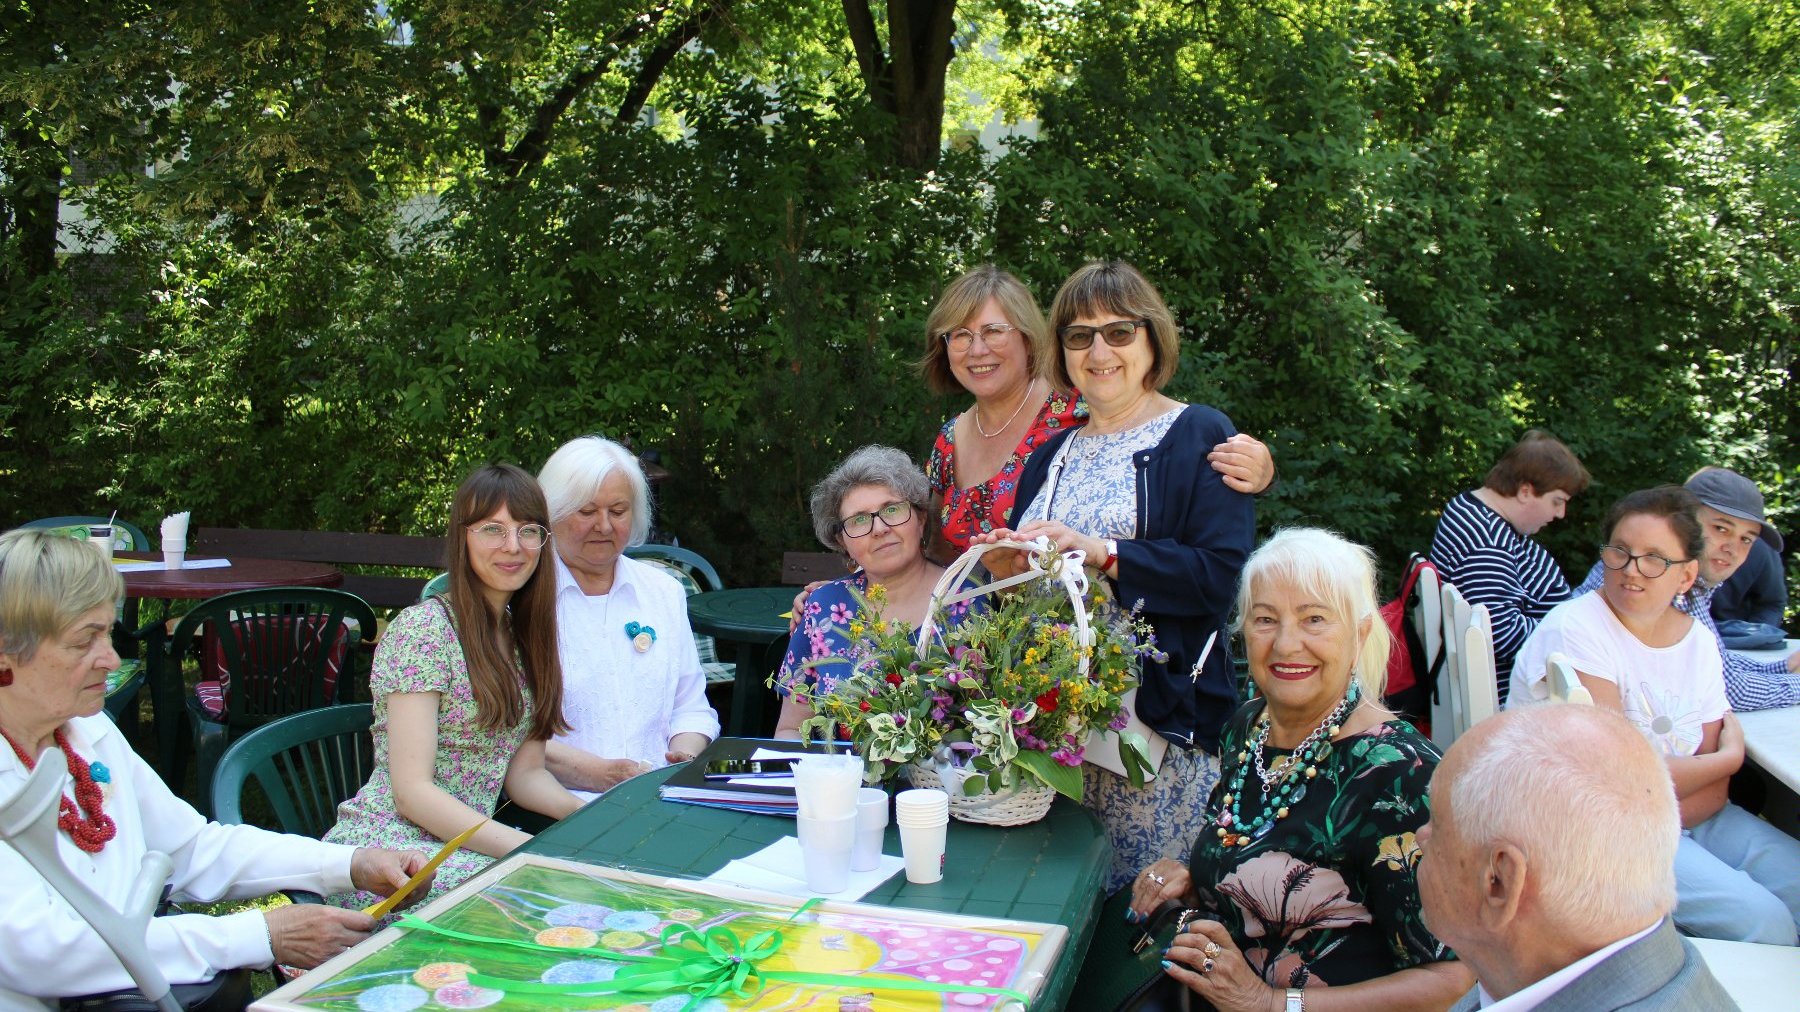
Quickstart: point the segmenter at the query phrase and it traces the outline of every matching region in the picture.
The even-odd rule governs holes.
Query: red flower
[[[886,677],[888,684],[897,686],[901,684],[902,678],[897,672],[889,672]]]
[[[864,712],[868,712],[871,708],[870,703],[866,700],[864,700],[859,703],[859,709]]]
[[[1035,702],[1040,711],[1047,713],[1054,712],[1059,702],[1060,685],[1036,697]]]

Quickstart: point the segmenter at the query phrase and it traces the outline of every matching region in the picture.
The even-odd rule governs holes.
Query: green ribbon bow
[[[404,930],[417,930],[476,944],[510,947],[565,956],[580,954],[625,963],[612,980],[563,984],[513,980],[474,973],[467,978],[469,985],[520,994],[558,995],[687,993],[690,997],[683,1010],[689,1012],[706,999],[724,997],[748,1001],[769,983],[778,982],[824,987],[849,987],[895,991],[976,993],[1009,997],[1029,1006],[1029,996],[1014,989],[900,980],[871,979],[863,976],[762,969],[760,964],[776,954],[786,942],[781,930],[770,928],[741,939],[721,925],[702,930],[684,924],[668,924],[659,935],[663,955],[643,955],[597,947],[579,949],[541,945],[537,942],[478,935],[442,927],[409,915],[398,920],[394,926]],[[789,924],[821,900],[812,898],[795,911],[785,921]]]

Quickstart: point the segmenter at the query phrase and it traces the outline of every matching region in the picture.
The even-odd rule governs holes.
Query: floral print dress
[[[374,771],[357,795],[339,805],[337,822],[324,838],[326,842],[436,852],[444,843],[397,813],[388,764],[387,699],[391,693],[439,693],[439,703],[434,783],[477,812],[492,813],[512,759],[526,739],[530,719],[531,691],[522,680],[525,716],[513,727],[490,732],[479,725],[466,660],[445,602],[435,598],[401,611],[381,638],[373,662],[370,687],[374,702]],[[464,848],[450,857],[438,868],[429,897],[434,897],[475,875],[494,859]],[[358,892],[328,896],[327,903],[361,909],[381,898],[373,894]]]
[[[959,553],[966,551],[972,536],[1009,525],[1016,498],[1017,484],[1027,456],[1058,432],[1087,423],[1088,405],[1077,395],[1053,390],[1014,450],[994,475],[982,483],[962,486],[956,471],[955,430],[958,416],[952,415],[943,425],[931,451],[926,469],[933,500],[940,503],[938,520],[944,540]]]
[[[1415,834],[1429,819],[1427,788],[1441,753],[1406,722],[1397,719],[1338,740],[1301,797],[1265,836],[1245,846],[1224,847],[1215,822],[1264,702],[1255,700],[1241,708],[1225,728],[1221,746],[1227,771],[1209,800],[1206,824],[1194,847],[1189,866],[1202,909],[1225,925],[1253,968],[1275,988],[1342,985],[1379,977],[1417,965],[1456,957],[1425,928],[1415,872],[1420,853]],[[1246,777],[1239,812],[1246,823],[1262,811],[1261,794],[1253,768]],[[1289,753],[1266,747],[1265,762]]]

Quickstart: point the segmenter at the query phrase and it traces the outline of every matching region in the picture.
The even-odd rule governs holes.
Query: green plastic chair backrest
[[[179,672],[185,656],[193,654],[205,668],[216,663],[222,671],[202,671],[203,681],[221,673],[227,685],[219,721],[241,731],[260,726],[279,717],[328,705],[353,681],[358,641],[377,627],[372,608],[358,596],[340,590],[300,587],[283,587],[229,593],[203,601],[183,618],[168,641],[168,671]],[[337,667],[335,685],[327,675],[334,663]]]
[[[210,787],[216,821],[227,824],[243,824],[245,787],[254,777],[273,812],[275,826],[263,826],[318,839],[337,822],[337,805],[357,792],[367,781],[375,766],[372,734],[372,705],[364,703],[328,706],[275,720],[242,736],[227,750],[218,765]]]
[[[430,579],[421,590],[420,597],[421,602],[428,600],[434,596],[447,593],[449,585],[449,572],[442,572]]]
[[[691,550],[677,546],[658,544],[643,544],[626,549],[626,555],[636,559],[661,561],[673,564],[687,571],[698,585],[701,591],[713,591],[722,589],[723,583],[715,568],[702,556]]]
[[[88,527],[109,523],[106,516],[86,516],[70,515],[36,519],[21,525],[26,528],[47,528],[60,535],[85,540],[89,535]],[[151,543],[142,530],[127,521],[114,519],[112,523],[114,528],[114,545],[116,550],[135,551],[152,551]]]

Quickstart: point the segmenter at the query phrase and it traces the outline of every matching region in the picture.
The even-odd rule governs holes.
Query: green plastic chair
[[[71,515],[36,519],[21,525],[26,528],[47,528],[65,536],[87,539],[89,526],[108,524],[108,517]],[[127,521],[115,519],[111,521],[114,528],[114,544],[116,550],[135,551],[152,551],[152,545],[141,529]]]
[[[211,808],[205,785],[212,783],[218,761],[231,739],[283,717],[340,702],[354,681],[359,639],[376,628],[371,607],[356,595],[333,589],[287,587],[229,593],[204,601],[184,616],[167,643],[167,652],[161,660],[159,678],[181,679],[182,662],[192,654],[200,666],[200,683],[184,696],[193,727],[202,805]],[[178,748],[176,755],[162,757],[173,783],[183,783],[186,757]]]
[[[690,594],[705,591],[715,591],[723,588],[723,583],[715,568],[702,556],[691,550],[677,546],[658,544],[644,544],[627,548],[625,555],[637,559],[673,563],[673,568],[679,568],[691,575],[691,581],[698,589],[690,589]]]
[[[430,579],[421,590],[419,601],[424,602],[435,596],[448,593],[449,583],[449,572],[442,572]]]
[[[354,795],[367,781],[375,766],[371,729],[373,717],[371,704],[357,703],[324,707],[272,721],[244,735],[231,745],[220,760],[210,785],[211,804],[217,821],[228,824],[243,824],[246,787],[254,778],[273,813],[275,825],[262,827],[319,839],[337,822],[337,804]]]

